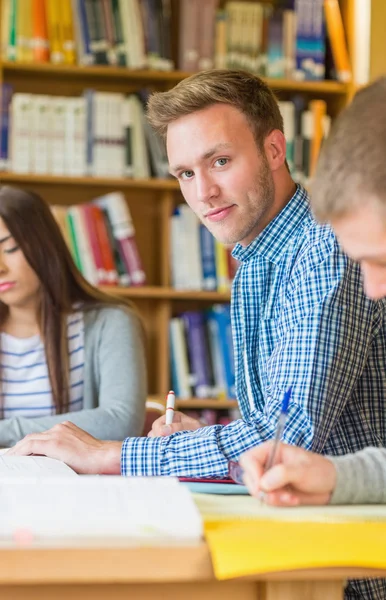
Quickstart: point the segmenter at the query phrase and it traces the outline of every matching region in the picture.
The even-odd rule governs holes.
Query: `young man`
[[[316,222],[310,211],[307,193],[293,182],[286,166],[283,126],[276,100],[267,86],[258,78],[245,72],[213,70],[195,75],[183,81],[170,91],[152,95],[148,115],[153,126],[165,136],[171,172],[178,178],[185,199],[204,224],[224,243],[236,243],[234,255],[241,263],[232,288],[232,310],[237,392],[242,418],[225,427],[219,426],[200,428],[200,424],[179,413],[168,436],[126,439],[123,443],[101,442],[68,423],[43,433],[29,436],[12,450],[12,454],[45,454],[63,460],[80,473],[121,473],[125,475],[181,475],[202,477],[227,474],[229,460],[237,460],[244,451],[273,437],[284,392],[292,385],[292,396],[284,441],[322,453],[341,454],[384,443],[386,415],[386,379],[378,367],[378,361],[386,365],[386,346],[385,301],[373,302],[363,294],[359,268],[343,254],[331,229]]]
[[[318,221],[331,223],[343,249],[361,266],[365,291],[370,298],[377,299],[386,297],[386,78],[382,78],[357,94],[353,102],[336,121],[321,155],[313,187],[312,206]],[[386,502],[386,449],[369,448],[355,454],[333,458],[325,458],[284,444],[280,448],[276,466],[264,475],[264,467],[272,444],[267,443],[246,453],[241,459],[249,489],[255,495],[261,488],[267,492],[267,502],[286,505],[307,504]],[[380,376],[385,377],[385,365],[381,359],[377,359]],[[377,380],[374,379],[373,400],[377,395]],[[386,421],[381,428],[386,429]]]

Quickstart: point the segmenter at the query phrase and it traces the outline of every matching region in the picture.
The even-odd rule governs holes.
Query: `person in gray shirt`
[[[35,193],[4,185],[0,190],[0,447],[12,446],[28,434],[38,433],[65,421],[78,425],[92,435],[105,440],[120,440],[128,436],[141,435],[144,422],[147,380],[143,328],[136,311],[123,300],[106,294],[86,281],[76,267],[65,241],[48,205]]]
[[[357,94],[352,102],[335,121],[331,134],[322,150],[312,187],[311,202],[315,215],[320,222],[331,224],[344,251],[361,266],[364,288],[367,295],[374,299],[386,298],[386,78],[383,77]],[[353,454],[334,457],[323,457],[292,446],[281,444],[278,450],[275,466],[265,473],[265,466],[272,442],[268,442],[245,453],[240,461],[244,471],[244,479],[251,493],[255,495],[262,491],[266,492],[266,502],[278,505],[344,503],[386,503],[386,449],[377,447],[380,441],[374,438],[374,446]],[[386,377],[385,364],[379,364],[380,375]]]

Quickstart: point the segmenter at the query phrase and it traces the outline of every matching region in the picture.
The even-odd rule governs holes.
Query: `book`
[[[352,78],[351,68],[342,17],[338,0],[324,0],[324,6],[327,30],[331,46],[332,54],[334,62],[337,79],[344,83],[350,82]]]
[[[37,479],[49,477],[77,477],[77,473],[64,463],[54,459],[42,456],[6,456],[7,449],[3,449],[0,453],[0,483],[2,479],[25,478],[35,478]]]
[[[33,470],[27,469],[27,475],[0,476],[0,509],[2,516],[0,523],[0,539],[2,543],[17,543],[22,536],[23,545],[49,546],[56,543],[72,545],[76,541],[86,545],[103,544],[114,542],[151,545],[156,543],[184,545],[201,541],[203,530],[201,516],[188,490],[174,478],[103,476],[64,476],[65,464],[60,467],[56,466],[57,477],[31,475]],[[14,457],[19,464],[22,457]]]

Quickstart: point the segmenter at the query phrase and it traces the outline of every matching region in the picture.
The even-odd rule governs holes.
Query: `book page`
[[[208,494],[193,494],[194,500],[205,521],[234,521],[248,519],[258,520],[318,522],[386,521],[386,505],[342,505],[283,507],[270,506],[251,496],[223,496]]]
[[[202,535],[202,520],[189,491],[180,484],[177,479],[169,477],[157,478],[147,477],[93,476],[86,476],[51,478],[0,478],[0,541],[17,539],[19,532],[27,533],[31,540],[90,540],[112,538],[116,540],[158,540],[183,543],[199,541]]]
[[[39,477],[67,477],[78,476],[75,472],[63,462],[43,456],[9,456],[1,452],[0,455],[0,478]]]

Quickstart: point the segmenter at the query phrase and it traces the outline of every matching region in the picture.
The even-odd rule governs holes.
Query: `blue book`
[[[203,289],[210,291],[217,289],[216,262],[215,259],[215,244],[213,236],[203,224],[200,224],[199,228],[200,242],[201,256],[203,280]]]
[[[0,84],[0,170],[7,170],[9,165],[8,163],[9,159],[9,127],[10,105],[13,93],[13,89],[11,85],[7,83]]]
[[[197,398],[210,398],[212,394],[211,375],[209,365],[209,354],[205,329],[204,313],[196,311],[187,311],[181,314],[185,327],[188,352],[191,374],[193,377],[192,384],[193,382],[194,393]]]
[[[79,32],[81,36],[82,40],[83,52],[81,58],[82,64],[91,64],[94,62],[94,58],[93,54],[91,50],[90,39],[90,35],[88,27],[86,9],[85,0],[77,0],[77,15],[74,15],[74,18],[78,21],[79,25]]]
[[[325,57],[326,53],[325,40],[326,37],[325,32],[323,0],[296,0],[295,6],[297,27],[296,36],[296,64],[295,75],[297,80],[323,80],[325,77]]]
[[[236,399],[235,380],[235,373],[234,358],[233,343],[231,325],[231,321],[230,308],[229,304],[217,304],[212,307],[211,311],[212,317],[217,320],[221,352],[224,363],[224,367],[226,390],[228,398],[232,399]]]

